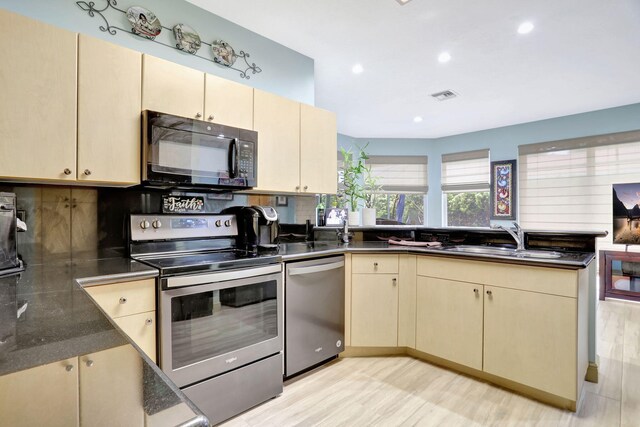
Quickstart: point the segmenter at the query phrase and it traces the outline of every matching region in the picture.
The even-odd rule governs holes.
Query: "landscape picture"
[[[626,244],[640,244],[640,183],[631,183],[627,184],[613,184],[612,188],[613,202],[612,211],[613,209],[613,243]]]

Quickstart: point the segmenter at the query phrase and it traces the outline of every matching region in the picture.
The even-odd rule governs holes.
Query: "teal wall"
[[[163,26],[170,28],[179,23],[187,24],[196,30],[204,41],[210,42],[216,39],[223,39],[232,45],[236,51],[243,50],[251,55],[250,60],[262,68],[262,72],[252,76],[249,80],[240,78],[238,72],[180,51],[138,37],[128,32],[119,31],[115,36],[101,31],[98,27],[105,24],[99,16],[92,18],[77,6],[75,0],[0,0],[0,7],[27,16],[73,31],[93,36],[174,62],[228,79],[236,81],[292,99],[309,104],[314,105],[314,63],[312,59],[202,9],[183,0],[142,0],[118,1],[117,7],[125,11],[129,6],[137,5],[147,8],[156,14]],[[104,13],[111,24],[126,29],[131,28],[124,14],[111,9]],[[171,45],[175,43],[172,32],[164,29],[157,39]],[[203,56],[211,57],[207,46],[203,44],[198,53]],[[102,8],[107,4],[107,0],[94,0],[98,9]]]
[[[519,145],[640,129],[640,103],[625,106],[516,125],[433,139],[389,139],[353,138],[340,134],[338,140],[339,147],[349,148],[355,145],[363,146],[368,142],[367,153],[374,155],[429,155],[429,192],[427,200],[427,225],[432,226],[442,226],[442,198],[440,188],[441,154],[490,148],[491,161],[517,159]]]

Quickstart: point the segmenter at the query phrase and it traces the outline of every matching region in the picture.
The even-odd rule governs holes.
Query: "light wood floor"
[[[600,364],[600,380],[598,384],[586,383],[581,411],[575,413],[555,408],[474,379],[409,357],[372,358],[350,358],[338,360],[310,374],[286,384],[283,394],[225,423],[225,427],[272,426],[485,426],[549,426],[640,427],[640,304],[608,301],[598,303],[598,329]]]

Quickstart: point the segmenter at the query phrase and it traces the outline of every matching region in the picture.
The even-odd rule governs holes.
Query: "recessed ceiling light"
[[[400,5],[404,5],[410,1],[411,0],[396,0]]]
[[[421,116],[417,116],[412,120],[416,123],[419,123],[423,121],[423,118]]]
[[[355,64],[352,68],[352,72],[355,74],[359,74],[363,72],[363,66],[360,64]]]
[[[441,52],[438,57],[438,61],[441,63],[445,63],[451,60],[451,55],[447,52]]]
[[[527,21],[520,24],[517,31],[518,31],[519,34],[527,34],[531,32],[534,28],[534,25],[530,22]]]

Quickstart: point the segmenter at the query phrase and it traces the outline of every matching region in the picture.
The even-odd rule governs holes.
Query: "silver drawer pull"
[[[92,367],[94,365],[94,361],[92,360],[87,360],[85,363],[87,367]]]
[[[150,318],[148,318],[145,320],[145,324],[147,325],[151,325],[153,322],[154,321]]]
[[[65,366],[66,371],[69,372],[73,371],[74,367],[74,365],[70,365],[72,364]]]
[[[125,297],[120,297],[119,302],[121,304],[125,304],[127,302],[127,298]]]

